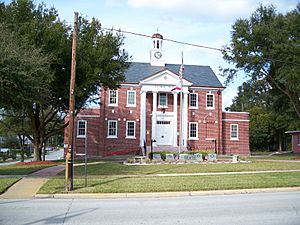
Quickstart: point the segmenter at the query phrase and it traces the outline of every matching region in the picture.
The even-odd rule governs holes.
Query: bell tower
[[[151,66],[165,66],[165,60],[163,48],[163,37],[161,34],[157,33],[156,33],[152,35],[152,49],[150,52],[150,62]]]

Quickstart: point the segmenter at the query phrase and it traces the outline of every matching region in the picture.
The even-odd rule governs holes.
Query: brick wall
[[[292,134],[292,151],[295,153],[300,153],[300,147],[299,143],[300,133],[296,133]]]
[[[248,155],[250,154],[249,139],[249,113],[233,112],[223,112],[223,128],[222,126],[223,134],[223,140],[222,145],[223,143],[223,149],[225,154],[231,154]],[[238,140],[232,140],[230,136],[231,123],[232,124],[237,124],[238,126]]]

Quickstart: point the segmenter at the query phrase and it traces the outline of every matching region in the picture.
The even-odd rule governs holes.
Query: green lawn
[[[293,173],[278,173],[258,174],[236,175],[212,175],[208,176],[170,177],[113,177],[105,176],[93,177],[88,179],[88,187],[84,189],[84,178],[74,179],[74,185],[75,193],[118,193],[149,192],[184,191],[218,190],[261,188],[282,187],[287,187],[300,186],[300,172],[295,172]],[[65,193],[64,180],[62,177],[57,177],[50,180],[40,189],[39,193],[44,194]]]
[[[41,169],[56,165],[56,164],[34,165],[29,165],[17,164],[13,164],[15,165],[0,166],[0,175],[26,175],[32,173]]]
[[[253,171],[282,170],[296,170],[300,169],[300,162],[283,162],[277,161],[271,162],[259,161],[255,161],[250,163],[223,164],[172,164],[150,165],[145,166],[143,165],[139,166],[125,165],[118,163],[107,162],[93,165],[88,165],[88,174],[97,176],[110,175],[131,175],[154,174],[182,173],[195,173],[218,172],[230,172]],[[84,166],[75,167],[75,176],[84,176]],[[65,174],[61,173],[61,177]]]
[[[22,178],[0,178],[0,194],[4,192],[12,185],[16,182]]]
[[[196,176],[163,177],[147,176],[142,176],[145,175],[157,174],[188,173],[227,172],[257,171],[280,170],[300,170],[300,162],[289,162],[289,163],[277,161],[271,162],[255,161],[250,163],[224,164],[162,164],[142,166],[132,166],[124,165],[119,163],[107,162],[92,165],[88,165],[88,188],[83,188],[84,184],[84,166],[79,166],[75,167],[75,177],[74,184],[75,192],[86,193],[100,193],[143,192],[185,191],[210,190],[233,189],[254,188],[287,187],[300,186],[300,172],[269,173],[237,175],[218,175]],[[65,193],[63,172],[61,174],[50,180],[40,189],[39,193]],[[141,175],[133,177],[129,175]]]

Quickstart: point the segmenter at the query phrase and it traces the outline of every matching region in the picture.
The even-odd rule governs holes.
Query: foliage
[[[8,93],[7,97],[0,97],[0,109],[4,109],[4,116],[11,116],[25,118],[24,122],[29,126],[25,134],[34,144],[34,160],[41,160],[42,147],[50,137],[61,132],[68,125],[64,123],[65,112],[68,108],[69,100],[69,89],[72,37],[71,28],[61,21],[60,22],[56,8],[48,8],[43,4],[35,5],[32,0],[15,0],[7,5],[1,2],[0,13],[0,25],[6,30],[0,35],[1,41],[0,72],[0,93]],[[77,111],[84,106],[91,95],[98,93],[100,86],[112,88],[116,87],[120,81],[124,80],[123,72],[128,66],[129,57],[125,51],[121,49],[123,44],[123,37],[119,34],[102,31],[100,22],[93,18],[91,22],[80,16],[79,21],[75,95]],[[20,51],[15,52],[14,44]],[[7,87],[4,82],[8,82],[9,86]]]
[[[300,2],[295,9],[285,15],[278,13],[272,5],[267,7],[261,6],[255,11],[249,19],[238,19],[233,26],[231,41],[230,45],[225,48],[223,52],[224,59],[230,63],[234,64],[235,68],[228,68],[223,70],[224,74],[227,78],[227,83],[233,79],[235,75],[240,75],[239,70],[243,70],[246,74],[253,82],[262,81],[263,87],[265,83],[269,84],[267,88],[280,91],[288,99],[297,115],[300,119],[300,78],[299,74],[300,64],[300,41],[299,37],[300,33]]]
[[[284,134],[284,131],[298,129],[300,126],[300,122],[290,102],[284,94],[275,89],[271,89],[267,83],[262,81],[249,81],[243,83],[243,85],[239,87],[239,91],[237,97],[233,100],[233,104],[226,110],[237,111],[246,111],[250,112],[250,146],[252,151],[261,150],[276,151],[286,149],[285,143],[289,137]]]

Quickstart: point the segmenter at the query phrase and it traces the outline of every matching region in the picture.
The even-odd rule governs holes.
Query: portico
[[[174,87],[179,85],[180,80],[178,75],[167,70],[165,70],[140,82],[141,89],[140,120],[140,146],[144,146],[144,141],[146,140],[147,130],[146,123],[147,125],[147,117],[146,112],[148,111],[146,102],[147,94],[152,96],[151,127],[151,140],[156,140],[153,144],[154,147],[159,146],[167,146],[178,147],[181,142],[183,147],[187,147],[188,119],[188,87],[193,84],[183,79],[183,84],[182,101],[180,99],[180,91],[171,91]],[[181,136],[180,133],[180,105],[182,103],[182,123]],[[169,103],[168,99],[173,99]],[[181,137],[180,143],[179,141],[179,137]],[[169,95],[173,96],[170,98]]]

